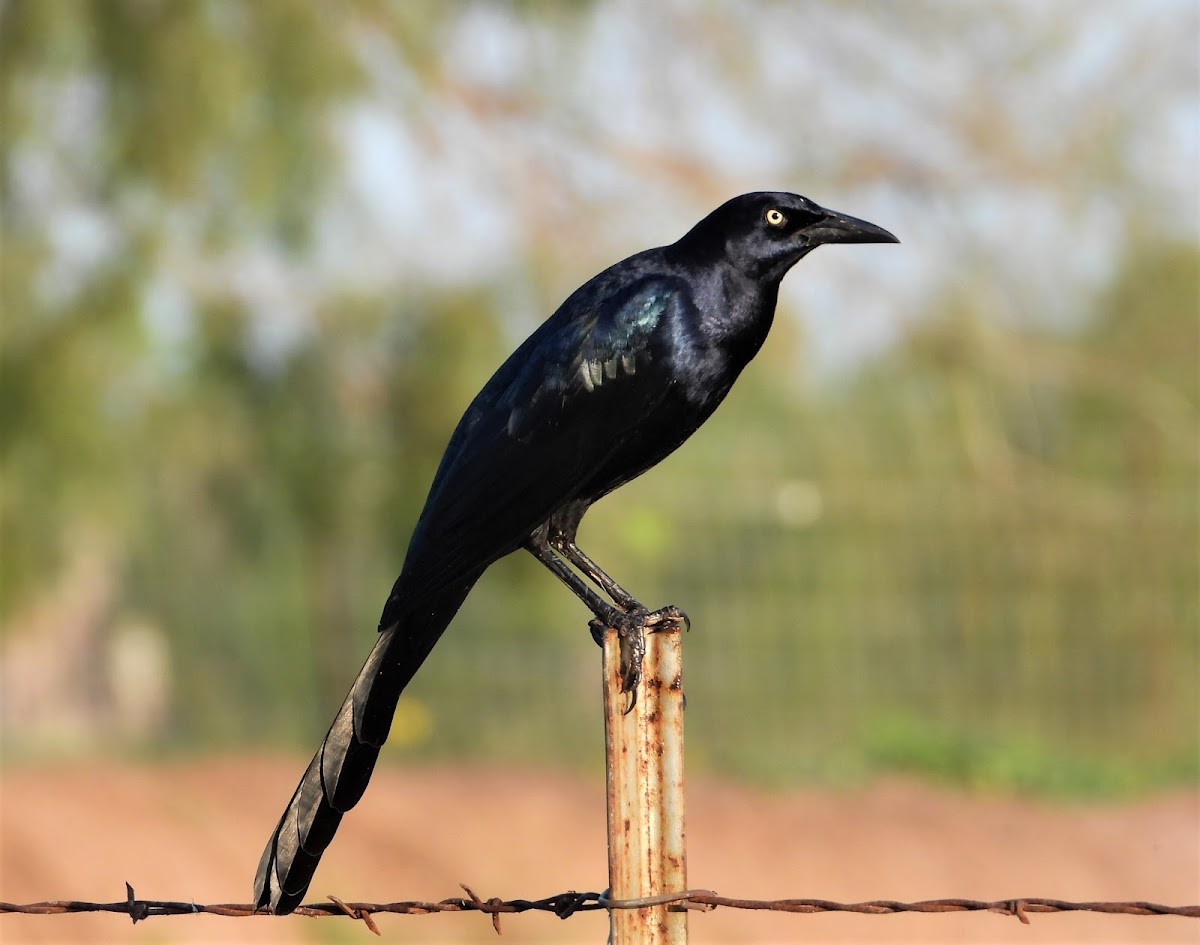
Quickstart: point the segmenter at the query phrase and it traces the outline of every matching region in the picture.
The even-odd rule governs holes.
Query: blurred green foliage
[[[343,289],[322,294],[295,340],[266,354],[254,339],[259,313],[225,285],[190,292],[186,330],[166,341],[149,314],[156,276],[180,231],[204,258],[265,244],[302,261],[310,256],[314,216],[332,171],[328,116],[365,89],[366,78],[330,4],[185,2],[11,3],[0,6],[3,190],[0,194],[0,541],[0,644],[31,632],[39,602],[68,593],[71,560],[92,553],[104,560],[114,589],[94,612],[82,680],[98,706],[113,700],[103,645],[128,614],[150,621],[168,641],[171,690],[165,717],[135,743],[156,750],[314,743],[364,654],[444,443],[464,406],[515,341],[505,291],[497,284],[410,288],[400,298]],[[648,603],[677,602],[694,618],[686,653],[690,760],[697,769],[776,783],[858,779],[878,770],[913,770],[965,783],[1074,794],[1139,788],[1197,776],[1197,694],[1200,690],[1197,447],[1200,251],[1146,237],[1133,242],[1082,330],[1068,335],[1012,327],[953,291],[888,352],[841,381],[801,394],[792,380],[803,344],[791,319],[779,319],[768,347],[706,430],[650,475],[603,501],[583,528],[584,547]],[[532,561],[513,557],[489,572],[401,704],[391,744],[411,756],[599,763],[599,661],[579,605]],[[426,82],[441,81],[428,51],[441,19],[422,4],[355,5],[356,15],[394,37]],[[68,266],[46,217],[70,202],[107,211],[98,262]],[[46,738],[7,718],[7,752],[46,750]],[[131,741],[98,723],[89,743],[114,749]],[[75,94],[84,105],[52,121],[44,109]],[[539,283],[536,260],[517,259],[514,278]]]

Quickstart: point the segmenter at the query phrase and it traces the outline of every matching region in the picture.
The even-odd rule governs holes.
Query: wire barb
[[[129,914],[133,924],[147,917],[148,913],[145,904],[141,903],[136,899],[132,885],[126,880],[125,885],[127,897],[126,901]]]
[[[367,927],[371,931],[378,936],[382,934],[372,919],[370,910],[365,907],[353,908],[349,906],[336,896],[330,895],[327,897],[337,906],[341,909],[344,914],[353,919],[361,919]]]

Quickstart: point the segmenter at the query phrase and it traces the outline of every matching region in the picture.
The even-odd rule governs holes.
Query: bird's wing
[[[500,397],[498,405],[507,415],[505,433],[520,443],[551,435],[568,420],[596,423],[601,406],[610,411],[614,405],[604,397],[593,397],[598,391],[611,392],[615,386],[627,399],[657,398],[659,392],[652,376],[635,379],[639,367],[647,369],[654,358],[658,327],[672,304],[679,301],[679,288],[663,279],[653,279],[630,288],[620,299],[569,323],[568,330],[553,333],[549,343],[537,346],[538,356],[525,359],[517,376]]]
[[[670,388],[671,380],[665,365],[669,333],[662,328],[692,304],[683,283],[666,277],[650,277],[612,291],[584,286],[506,361],[471,404],[450,441],[414,534],[404,569],[387,604],[381,626],[387,627],[399,608],[418,604],[426,592],[436,592],[515,549],[558,508],[572,500],[593,469],[615,450]]]

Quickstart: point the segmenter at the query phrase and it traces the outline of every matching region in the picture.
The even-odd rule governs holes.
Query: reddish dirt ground
[[[1127,804],[1058,806],[994,796],[965,795],[906,781],[886,781],[855,791],[812,790],[770,793],[722,783],[689,783],[689,872],[691,885],[747,898],[803,897],[842,900],[1040,896],[1074,900],[1141,899],[1182,905],[1200,900],[1200,795],[1189,790]],[[208,902],[245,902],[263,842],[307,759],[227,760],[138,767],[102,763],[8,768],[0,773],[0,900],[21,902],[55,898],[107,901],[123,898],[126,879],[141,897]],[[605,886],[603,787],[597,782],[546,771],[448,768],[379,770],[362,804],[345,820],[317,875],[312,899],[331,893],[357,900],[437,899],[459,895],[463,881],[484,897],[535,898],[570,889],[597,889]],[[692,943],[883,942],[1200,942],[1200,920],[1172,917],[1034,915],[1030,926],[993,914],[871,916],[766,914],[719,910],[690,916]],[[7,943],[371,942],[368,930],[342,919],[187,916],[152,919],[135,927],[123,916],[92,914],[73,916],[0,916],[0,941]],[[480,915],[379,916],[384,939],[394,942],[493,942],[490,922]],[[547,914],[505,916],[502,942],[599,942],[606,936],[606,917],[596,912],[561,921]]]

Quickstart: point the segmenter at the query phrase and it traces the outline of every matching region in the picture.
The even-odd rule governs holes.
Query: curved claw
[[[676,607],[672,606],[670,610],[674,611],[675,615],[674,622],[682,625],[684,632],[690,632],[691,628],[691,621],[689,615],[685,612]]]
[[[631,695],[630,703],[625,710],[625,714],[629,713],[637,702],[637,688],[642,676],[642,665],[645,654],[645,640],[643,628],[633,621],[618,629],[618,636],[620,643],[620,662],[621,692]]]
[[[606,615],[607,619],[598,617],[588,623],[594,640],[602,647],[605,630],[611,628],[617,632],[620,644],[620,692],[629,696],[629,702],[622,714],[629,714],[637,704],[637,689],[642,677],[642,665],[646,650],[644,634],[648,632],[659,632],[679,625],[690,631],[691,622],[687,614],[676,606],[671,605],[652,612],[642,609],[631,613],[614,608]]]
[[[673,605],[669,605],[647,615],[645,623],[654,632],[674,626],[681,625],[686,632],[691,630],[691,621],[687,613]]]

